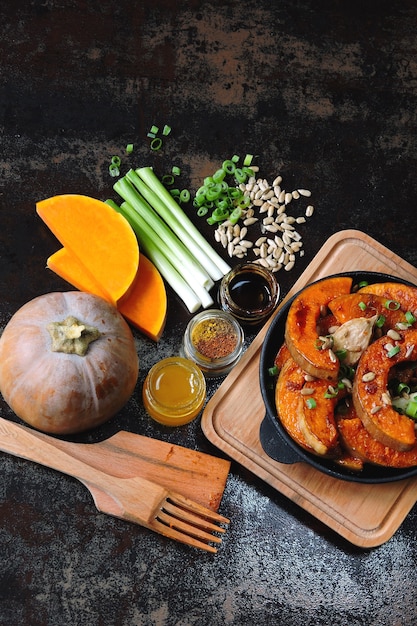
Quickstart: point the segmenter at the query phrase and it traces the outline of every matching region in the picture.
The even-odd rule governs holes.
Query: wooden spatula
[[[19,455],[34,462],[47,466],[76,478],[88,488],[99,511],[141,525],[167,537],[194,547],[211,552],[217,552],[213,543],[220,544],[221,540],[217,533],[224,533],[229,520],[211,509],[157,483],[146,479],[141,476],[129,477],[121,477],[108,474],[69,454],[67,450],[63,450],[53,445],[54,438],[37,437],[31,429],[21,427],[11,422],[2,419],[0,426],[0,438],[2,442],[9,440],[9,451],[19,451]]]
[[[217,512],[222,497],[230,468],[230,462],[211,455],[148,437],[123,431],[116,434],[102,442],[90,444],[68,442],[39,432],[0,417],[0,450],[18,457],[33,460],[33,451],[43,442],[49,443],[51,447],[65,452],[70,456],[110,475],[121,478],[131,478],[137,476],[156,482],[169,490],[175,491]],[[45,462],[37,461],[45,466],[51,466],[46,457]]]

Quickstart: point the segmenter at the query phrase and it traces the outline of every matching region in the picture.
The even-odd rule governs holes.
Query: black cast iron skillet
[[[285,324],[288,310],[293,300],[299,294],[295,294],[291,299],[282,306],[271,323],[264,340],[260,358],[260,385],[266,412],[265,417],[260,428],[260,441],[265,452],[272,458],[282,463],[289,464],[304,462],[328,475],[340,479],[360,483],[383,483],[397,481],[417,476],[417,467],[402,469],[393,469],[365,464],[363,470],[359,473],[351,472],[331,461],[309,453],[299,446],[287,433],[281,424],[278,417],[275,404],[275,380],[267,371],[273,364],[279,348],[284,341]],[[353,285],[366,280],[369,284],[383,282],[395,282],[416,286],[412,283],[384,273],[351,271],[337,275],[353,277]],[[314,282],[322,282],[323,278]]]

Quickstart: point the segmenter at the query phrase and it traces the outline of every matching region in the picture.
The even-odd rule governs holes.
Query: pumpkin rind
[[[12,317],[6,326],[0,339],[0,390],[6,402],[19,418],[39,430],[53,434],[70,434],[85,431],[103,423],[116,414],[126,403],[134,391],[139,371],[139,362],[132,333],[128,325],[115,308],[98,296],[81,292],[54,292],[40,296],[23,305]],[[91,343],[85,356],[51,351],[51,338],[47,328],[50,322],[62,321],[71,314],[86,324],[97,327],[101,336]]]

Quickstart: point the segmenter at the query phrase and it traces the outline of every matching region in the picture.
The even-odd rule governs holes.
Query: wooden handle
[[[35,431],[27,427],[19,425],[13,422],[0,417],[0,450],[18,457],[23,458],[48,467],[66,474],[78,479],[83,482],[90,483],[100,487],[106,485],[106,475],[83,462],[73,457],[54,445],[54,438],[43,434],[39,434]]]

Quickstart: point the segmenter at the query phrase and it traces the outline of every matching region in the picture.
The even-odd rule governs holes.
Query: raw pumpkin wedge
[[[139,247],[135,233],[126,219],[107,204],[91,197],[74,194],[64,194],[51,197],[35,204],[37,213],[65,248],[81,262],[92,280],[98,282],[109,301],[116,305],[132,286],[139,266]]]
[[[151,339],[155,341],[159,340],[164,330],[167,310],[167,296],[164,282],[158,270],[147,257],[141,254],[137,276],[128,294],[118,302],[117,308],[126,320]],[[55,273],[81,291],[92,293],[106,299],[98,282],[92,279],[78,259],[65,248],[62,248],[48,258],[47,265]]]
[[[340,295],[349,293],[352,285],[352,277],[331,277],[307,286],[301,293],[296,296],[291,305],[288,312],[285,329],[285,340],[292,357],[304,371],[315,377],[334,381],[338,379],[339,363],[328,349],[320,349],[317,329],[322,311],[332,299]]]
[[[327,305],[335,317],[338,323],[342,324],[351,320],[361,317],[370,318],[376,315],[385,317],[385,321],[382,327],[383,332],[387,332],[387,330],[396,328],[397,324],[403,324],[408,325],[406,314],[402,309],[391,309],[389,302],[391,301],[384,296],[370,293],[358,293],[358,292],[336,297]]]
[[[368,285],[359,289],[357,293],[370,293],[381,296],[389,300],[399,302],[401,310],[406,312],[409,311],[413,313],[416,318],[417,316],[417,288],[406,284],[391,282],[385,282]]]
[[[385,336],[373,342],[362,355],[358,365],[354,381],[352,397],[356,413],[371,436],[382,444],[398,451],[411,450],[416,444],[415,422],[407,416],[399,413],[392,407],[389,397],[387,386],[391,368],[398,363],[417,360],[417,330],[413,329],[399,333],[400,339],[394,341]]]

